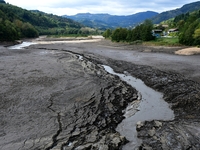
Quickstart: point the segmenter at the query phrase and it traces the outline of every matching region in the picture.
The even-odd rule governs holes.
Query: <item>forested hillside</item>
[[[176,17],[175,18],[173,21],[173,26],[179,28],[180,33],[179,34],[179,41],[181,44],[188,45],[200,45],[200,10],[190,13],[183,14]]]
[[[0,3],[0,41],[12,41],[20,38],[29,37],[27,38],[33,37],[37,37],[38,35],[59,34],[68,34],[69,32],[73,34],[77,34],[83,26],[81,24],[74,21],[70,19],[57,16],[56,15],[48,14],[38,11],[29,11],[9,4],[3,3]]]
[[[169,20],[167,19],[173,18],[179,15],[186,13],[195,11],[200,9],[200,1],[196,2],[195,2],[187,4],[182,7],[177,9],[164,12],[163,12],[152,18],[153,23],[158,24],[162,22],[162,21]]]

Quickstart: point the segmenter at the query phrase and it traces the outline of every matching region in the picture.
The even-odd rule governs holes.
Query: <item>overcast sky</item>
[[[129,15],[134,14],[138,12],[150,11],[161,12],[178,8],[182,7],[185,3],[186,4],[193,2],[195,2],[198,0],[5,0],[6,2],[26,9],[31,10],[39,10],[48,13],[50,13],[58,15],[74,15],[78,13],[87,13],[87,12],[95,14],[100,13],[108,13],[114,15]]]

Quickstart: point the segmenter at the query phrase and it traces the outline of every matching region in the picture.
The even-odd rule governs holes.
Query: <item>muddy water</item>
[[[147,121],[154,120],[173,120],[174,118],[174,114],[172,110],[169,107],[168,103],[166,103],[163,99],[163,95],[160,93],[148,87],[139,79],[137,79],[129,75],[127,71],[125,74],[115,73],[111,67],[103,65],[106,71],[110,73],[118,76],[123,80],[135,88],[139,93],[139,97],[138,102],[134,102],[128,106],[125,113],[125,117],[126,117],[118,126],[116,130],[122,135],[126,137],[130,142],[123,147],[123,150],[137,149],[141,142],[137,137],[136,124],[138,121],[142,121],[149,120]]]
[[[23,42],[23,43],[12,46],[8,47],[8,49],[24,49],[22,48],[32,45],[37,43],[29,42]]]

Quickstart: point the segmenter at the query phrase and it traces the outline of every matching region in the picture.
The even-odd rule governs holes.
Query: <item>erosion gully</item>
[[[141,140],[137,138],[136,124],[140,121],[161,120],[173,120],[174,118],[174,113],[170,108],[168,103],[163,100],[163,96],[162,93],[158,92],[147,86],[146,86],[142,80],[135,78],[125,71],[124,74],[122,74],[114,72],[112,68],[108,66],[103,65],[103,66],[108,73],[119,76],[121,80],[122,80],[129,84],[138,91],[139,96],[138,101],[141,101],[138,103],[139,102],[134,102],[130,104],[129,105],[125,111],[125,115],[124,116],[126,117],[118,126],[116,130],[122,135],[126,137],[129,142],[129,143],[124,146],[123,149],[124,150],[136,149],[141,143]]]

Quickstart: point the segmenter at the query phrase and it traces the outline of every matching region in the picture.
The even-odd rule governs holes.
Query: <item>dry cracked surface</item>
[[[122,114],[122,110],[126,107],[127,103],[137,98],[136,91],[128,86],[117,78],[107,73],[102,67],[92,63],[88,60],[82,59],[78,55],[66,52],[39,50],[1,50],[0,55],[1,90],[0,97],[1,102],[0,105],[1,117],[0,132],[0,149],[5,150],[16,150],[39,149],[43,150],[58,149],[83,149],[87,148],[100,149],[111,149],[118,148],[127,141],[115,131],[117,124],[123,119]]]
[[[123,54],[118,58],[119,49],[112,53],[103,53],[93,44],[87,44],[83,45],[79,44],[54,44],[52,45],[35,45],[25,50],[14,50],[0,49],[0,72],[1,76],[0,81],[1,85],[0,96],[0,117],[1,121],[0,128],[0,149],[18,150],[36,149],[40,150],[60,149],[64,150],[71,149],[122,149],[122,145],[127,142],[125,138],[114,130],[124,117],[122,112],[129,102],[137,100],[137,91],[122,81],[117,77],[109,74],[104,70],[100,64],[110,65],[117,72],[127,71],[132,75],[143,80],[145,84],[163,93],[165,101],[169,103],[175,114],[175,119],[171,121],[156,120],[137,123],[138,138],[142,139],[142,143],[138,149],[158,149],[196,150],[200,149],[200,120],[199,116],[200,110],[200,90],[198,69],[194,77],[189,72],[187,76],[180,74],[189,70],[180,70],[180,73],[174,72],[170,72],[167,66],[161,69],[162,65],[157,67],[148,59],[150,65],[144,65],[145,61],[140,65],[142,62],[130,60],[127,56],[123,62]],[[192,76],[194,80],[187,78]],[[195,65],[199,65],[197,61]],[[192,69],[196,69],[194,65]]]

